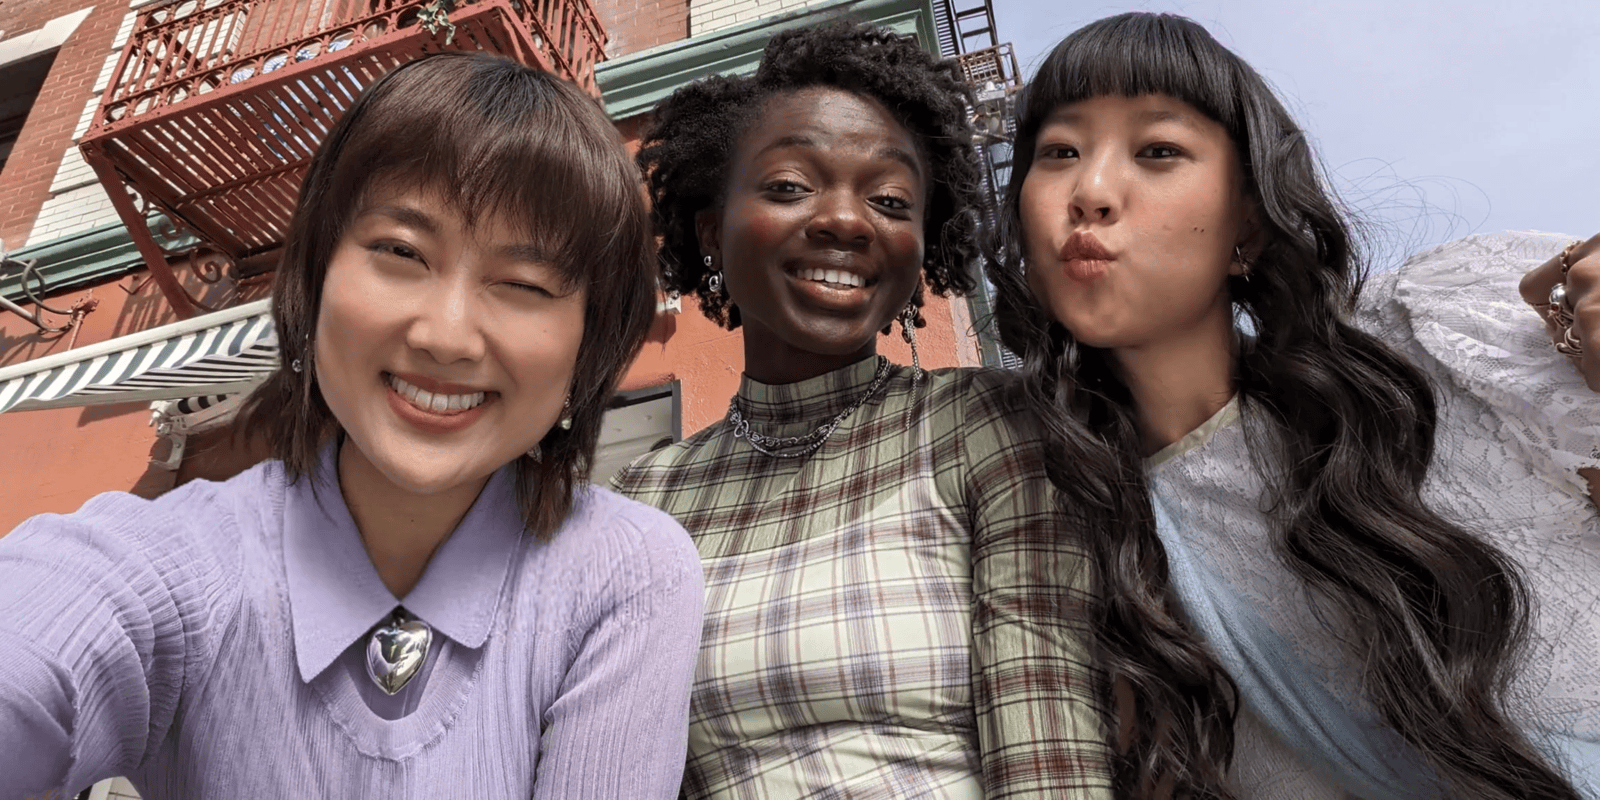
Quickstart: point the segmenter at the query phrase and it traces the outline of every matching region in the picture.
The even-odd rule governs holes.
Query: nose
[[[852,246],[866,245],[874,239],[875,231],[863,201],[855,192],[839,189],[822,191],[816,201],[815,212],[805,229],[807,237],[816,240]]]
[[[1112,154],[1103,152],[1096,157],[1086,159],[1072,188],[1070,200],[1070,214],[1073,222],[1111,223],[1115,221],[1120,211],[1121,173],[1124,165]]]
[[[438,364],[480,360],[485,356],[486,344],[482,329],[483,315],[477,307],[477,285],[470,280],[470,270],[449,270],[440,280],[429,282],[429,291],[419,299],[419,306],[406,335],[407,346],[425,352]]]

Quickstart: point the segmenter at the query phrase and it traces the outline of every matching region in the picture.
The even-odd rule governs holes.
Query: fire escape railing
[[[1012,145],[1015,132],[1014,116],[1016,96],[1023,86],[1022,77],[1011,43],[999,43],[992,0],[944,0],[942,7],[936,7],[940,21],[941,48],[954,49],[953,57],[963,77],[974,93],[974,106],[968,110],[979,138],[978,146],[984,158],[984,178],[988,192],[997,205],[1009,176],[1013,158]],[[1017,367],[1015,356],[1001,346],[990,322],[992,314],[991,288],[985,279],[968,297],[978,329],[978,340],[983,362],[986,366]],[[991,228],[999,222],[992,210],[984,222]]]
[[[603,58],[606,35],[589,0],[173,0],[142,8],[80,149],[103,184],[163,294],[181,317],[203,307],[183,286],[168,261],[185,262],[203,282],[215,282],[226,268],[270,271],[307,162],[323,136],[363,87],[394,66],[426,53],[446,49],[479,49],[500,53],[567,78],[595,94],[594,65]],[[150,234],[146,219],[159,212],[171,223],[165,242]]]

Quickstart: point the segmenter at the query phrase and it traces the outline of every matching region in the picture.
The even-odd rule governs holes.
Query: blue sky
[[[1026,75],[1063,36],[1094,19],[1130,10],[1171,11],[1194,19],[1264,74],[1305,128],[1347,202],[1381,227],[1380,261],[1388,261],[1433,244],[1473,233],[1507,230],[1541,230],[1588,236],[1600,231],[1600,3],[1544,0],[1443,2],[1348,0],[1338,3],[1240,1],[1116,4],[1062,0],[994,0],[1000,41],[1011,41]]]

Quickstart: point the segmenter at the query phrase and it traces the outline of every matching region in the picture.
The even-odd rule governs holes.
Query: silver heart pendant
[[[425,661],[432,639],[431,629],[426,623],[408,616],[401,610],[397,610],[392,618],[374,629],[368,641],[366,660],[368,674],[377,686],[390,695],[396,694],[415,676]]]

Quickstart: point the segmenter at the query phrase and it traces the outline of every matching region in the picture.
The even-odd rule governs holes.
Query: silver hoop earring
[[[723,278],[720,271],[710,273],[707,279],[707,285],[710,292],[714,295],[724,295],[724,285]]]
[[[297,374],[303,372],[303,365],[300,358],[296,358],[291,361],[290,366],[291,371]]]
[[[1241,265],[1241,277],[1247,282],[1250,280],[1252,264],[1245,259],[1239,246],[1235,244],[1234,249],[1234,260]]]

